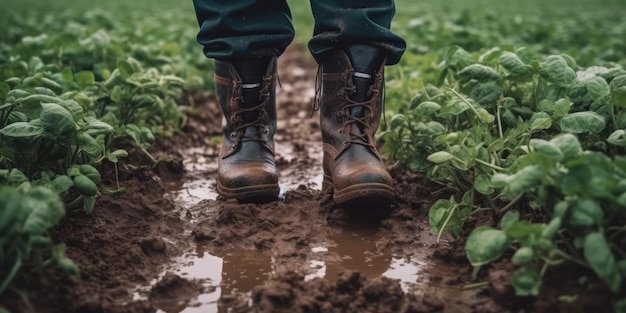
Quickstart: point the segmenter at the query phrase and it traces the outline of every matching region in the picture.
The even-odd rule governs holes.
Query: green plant
[[[0,236],[0,273],[3,278],[0,282],[0,294],[4,293],[8,288],[20,269],[30,260],[33,254],[37,254],[47,260],[40,262],[40,266],[46,266],[55,265],[73,274],[78,274],[78,267],[64,255],[65,248],[64,244],[54,245],[48,235],[48,230],[58,222],[64,214],[63,205],[57,193],[44,186],[32,186],[26,181],[22,181],[18,187],[0,186]],[[0,170],[0,181],[16,183],[25,178],[14,170],[9,173]],[[51,251],[51,255],[46,255],[46,251]],[[21,180],[15,180],[21,176]]]

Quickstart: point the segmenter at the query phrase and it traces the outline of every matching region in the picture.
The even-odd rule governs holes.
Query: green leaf
[[[613,145],[621,147],[626,147],[626,131],[621,129],[615,131],[607,138],[607,142],[611,143]]]
[[[486,226],[480,226],[475,228],[469,236],[466,242],[465,248],[468,259],[473,266],[480,266],[491,262],[499,258],[510,245],[510,240],[503,231]]]
[[[440,110],[441,106],[437,103],[430,101],[426,101],[421,103],[415,108],[416,112],[423,116],[427,116]]]
[[[626,75],[623,75],[616,77],[611,81],[610,86],[611,95],[612,99],[616,106],[623,108],[626,108]]]
[[[65,244],[60,244],[53,247],[52,250],[52,257],[58,267],[64,270],[73,275],[77,275],[79,272],[78,266],[71,260],[66,256],[66,248]]]
[[[530,139],[529,145],[535,149],[538,153],[547,158],[556,161],[560,161],[565,157],[557,145],[551,142],[541,139]]]
[[[520,193],[528,191],[540,185],[541,180],[545,174],[543,170],[538,165],[532,165],[525,167],[513,175],[508,175],[500,173],[497,173],[492,176],[492,184],[496,187],[504,187],[504,192],[511,197],[518,196]]]
[[[494,188],[491,184],[491,177],[488,175],[484,174],[480,174],[475,178],[473,186],[478,192],[485,195],[489,195],[493,193],[494,192]]]
[[[498,101],[503,94],[503,90],[497,81],[488,81],[486,82],[481,82],[472,86],[468,93],[469,97],[478,103],[484,106],[489,107],[494,106]]]
[[[552,55],[547,57],[545,61],[541,65],[543,69],[551,79],[556,84],[561,87],[568,87],[573,84],[576,80],[576,74],[574,70],[570,68],[565,60],[562,56],[558,55]]]
[[[402,114],[395,114],[391,119],[389,123],[389,126],[391,130],[394,130],[399,128],[403,125],[406,120],[406,116]]]
[[[132,76],[131,75],[135,73],[135,70],[128,61],[124,60],[119,60],[117,64],[117,67],[119,71],[121,76],[124,80],[128,79]]]
[[[604,100],[611,93],[610,88],[607,82],[601,77],[596,76],[592,78],[585,82],[585,86],[588,93],[595,102],[600,102]]]
[[[543,229],[541,234],[541,238],[548,239],[552,239],[556,233],[557,233],[561,225],[562,221],[561,217],[554,217],[547,226]]]
[[[124,93],[121,88],[120,85],[116,85],[112,90],[110,96],[112,101],[119,104],[120,103],[121,103],[124,98]]]
[[[502,217],[500,221],[500,226],[505,232],[516,223],[519,221],[520,216],[519,212],[515,210],[510,210],[512,211],[507,211]]]
[[[583,151],[579,141],[575,135],[569,134],[562,134],[557,136],[550,140],[550,143],[556,145],[563,154],[565,162],[571,159],[581,155]]]
[[[541,281],[541,277],[539,272],[536,268],[530,267],[523,267],[514,272],[511,281],[517,296],[536,296],[539,294],[539,290]]]
[[[533,114],[533,115],[530,119],[528,123],[529,123],[531,131],[543,130],[548,129],[552,126],[552,119],[547,113],[543,112],[537,112]]]
[[[451,154],[445,151],[439,151],[432,154],[427,157],[427,160],[433,163],[437,164],[446,162],[454,158],[455,157]]]
[[[569,99],[565,98],[561,98],[555,103],[549,100],[545,99],[541,101],[538,105],[538,109],[545,112],[549,113],[551,117],[555,119],[559,119],[566,115],[569,111],[572,105],[572,103]]]
[[[456,143],[463,138],[461,133],[459,132],[451,132],[453,133],[448,133],[440,135],[435,138],[435,142],[437,143],[441,143],[449,145],[457,144]]]
[[[87,71],[82,71],[80,72],[79,72],[74,75],[76,82],[78,85],[80,89],[84,89],[95,84],[95,77],[93,72]]]
[[[87,133],[92,136],[95,137],[99,135],[103,135],[111,133],[114,131],[114,128],[109,124],[101,121],[94,118],[86,118],[88,125]]]
[[[451,200],[441,199],[437,200],[432,206],[429,211],[429,219],[430,229],[432,234],[439,234],[443,227],[444,227],[444,223],[450,213],[450,211],[455,209],[457,205],[453,198],[449,199]]]
[[[587,111],[583,112],[569,113],[560,120],[560,127],[563,132],[576,133],[585,133],[587,132],[598,133],[605,129],[606,124],[605,120],[602,116],[595,112],[591,111]]]
[[[59,222],[64,213],[63,205],[58,195],[50,189],[41,186],[37,186],[30,189],[24,196],[23,201],[24,201],[23,206],[29,208],[30,212],[22,228],[24,232],[32,235],[36,235],[44,233],[51,227]]]
[[[86,152],[89,157],[94,158],[98,158],[102,156],[103,152],[103,146],[95,139],[85,132],[79,132],[76,137],[76,142],[81,150]]]
[[[597,232],[591,232],[584,238],[583,247],[583,252],[586,260],[597,275],[606,282],[609,287],[614,293],[618,293],[620,291],[621,287],[622,278],[618,270],[615,258],[603,233]]]
[[[51,183],[51,186],[52,190],[58,194],[60,194],[70,189],[73,185],[72,179],[65,175],[59,175],[61,176],[57,176]]]
[[[494,122],[495,118],[495,116],[489,113],[486,109],[482,108],[477,108],[476,111],[478,114],[478,115],[480,122],[486,124],[490,124]]]
[[[73,177],[73,185],[76,190],[77,191],[82,195],[89,197],[96,196],[97,194],[97,187],[95,183],[85,175],[80,174]]]
[[[460,99],[458,98],[453,98],[444,105],[437,115],[441,117],[445,117],[456,116],[460,114],[469,109],[469,105]]]
[[[9,176],[7,177],[7,181],[15,185],[18,185],[29,181],[28,177],[21,171],[17,168],[14,168],[9,172]]]
[[[472,80],[476,80],[481,82],[492,81],[499,81],[502,77],[495,70],[487,66],[480,64],[473,64],[468,66],[467,66],[461,70],[458,74],[460,78],[466,81]]]
[[[529,247],[520,247],[515,253],[512,258],[512,263],[517,264],[527,263],[535,260],[537,256],[536,255],[533,249]]]
[[[570,221],[572,225],[577,226],[584,226],[601,225],[604,217],[603,211],[598,202],[591,199],[585,199],[579,199],[570,205],[571,214]]]
[[[43,134],[43,127],[38,125],[34,125],[29,122],[16,122],[11,124],[10,124],[0,130],[0,134],[9,137],[17,138],[30,137],[35,137]]]
[[[509,227],[505,229],[507,235],[514,240],[523,241],[527,240],[529,238],[534,238],[539,237],[543,229],[543,226],[538,224],[534,224],[527,221],[518,221]]]
[[[57,138],[66,137],[76,132],[77,126],[73,119],[72,115],[66,109],[59,105],[54,103],[41,103],[42,109],[40,116],[41,123],[45,134],[50,136],[53,138]]]
[[[472,64],[477,63],[468,52],[458,46],[453,46],[448,50],[446,62],[450,67],[456,71],[460,70]]]
[[[0,100],[5,99],[10,90],[10,86],[6,83],[4,82],[0,82]],[[2,102],[4,101],[0,101],[0,103]]]
[[[79,169],[80,173],[86,176],[96,184],[99,184],[101,181],[101,176],[98,170],[92,166],[87,164],[83,164],[79,166]]]
[[[522,76],[530,74],[526,66],[522,61],[515,53],[509,52],[503,52],[498,59],[498,63],[502,66],[513,76]]]
[[[110,161],[115,163],[118,162],[119,158],[125,157],[129,156],[128,155],[127,151],[120,149],[118,150],[116,150],[107,154],[107,159]]]

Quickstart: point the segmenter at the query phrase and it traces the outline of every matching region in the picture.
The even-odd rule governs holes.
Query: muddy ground
[[[279,130],[276,136],[277,156],[283,190],[280,201],[261,205],[245,204],[217,199],[214,192],[220,119],[219,111],[213,100],[196,97],[193,105],[186,108],[188,120],[182,134],[159,140],[150,150],[155,156],[169,158],[153,167],[144,155],[131,149],[131,156],[120,162],[120,179],[127,192],[100,196],[93,214],[71,212],[53,232],[54,241],[67,243],[67,253],[81,268],[80,275],[75,277],[56,271],[46,273],[44,281],[36,272],[19,277],[15,285],[28,304],[19,300],[20,293],[8,292],[0,303],[15,312],[381,312],[606,312],[606,305],[599,304],[597,294],[592,302],[584,295],[571,302],[557,300],[559,292],[544,292],[541,298],[514,298],[509,281],[513,268],[506,261],[484,269],[475,282],[471,278],[471,269],[463,250],[464,240],[445,237],[438,244],[428,230],[428,207],[439,198],[449,196],[442,187],[390,163],[389,168],[395,178],[396,197],[389,216],[369,216],[367,207],[351,214],[334,204],[329,196],[321,192],[321,139],[317,112],[311,119],[315,66],[302,47],[293,46],[279,59],[281,87],[278,91]],[[116,185],[113,164],[103,164],[103,188]],[[468,226],[493,222],[486,216],[470,222]]]

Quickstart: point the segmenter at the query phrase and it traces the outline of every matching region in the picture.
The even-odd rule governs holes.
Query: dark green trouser
[[[193,0],[200,27],[197,39],[204,47],[204,54],[210,58],[240,58],[274,56],[282,54],[294,35],[289,8],[285,0]],[[390,24],[395,11],[394,0],[310,0],[315,22],[314,34],[309,43],[309,49],[319,63],[326,53],[334,49],[355,44],[366,44],[376,46],[386,51],[387,64],[391,65],[398,62],[406,46],[405,40],[390,31]]]

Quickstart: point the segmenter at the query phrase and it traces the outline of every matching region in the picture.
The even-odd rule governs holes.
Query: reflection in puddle
[[[228,308],[218,303],[220,298],[236,293],[248,293],[268,279],[271,274],[281,272],[281,268],[273,268],[278,265],[269,253],[255,250],[234,249],[210,253],[199,249],[197,253],[186,255],[176,260],[178,267],[174,273],[188,280],[200,280],[208,286],[214,286],[213,292],[202,294],[187,307],[182,310],[180,304],[169,306],[160,306],[161,312],[169,313],[214,312],[228,312]],[[358,271],[370,278],[383,276],[399,280],[405,293],[418,285],[424,268],[423,264],[403,258],[395,257],[388,253],[377,251],[376,242],[380,239],[376,227],[369,225],[345,225],[340,231],[328,237],[328,244],[312,247],[313,258],[301,266],[307,273],[305,280],[320,278],[335,281],[340,272],[348,270]]]
[[[217,155],[213,148],[208,147],[204,148],[190,148],[182,152],[183,156],[183,164],[187,173],[193,173],[194,177],[187,177],[183,180],[179,181],[173,181],[165,182],[168,191],[167,195],[180,205],[184,207],[189,207],[195,205],[203,200],[211,199],[215,199],[217,196],[214,185],[214,176],[217,171],[217,163],[216,159]]]

